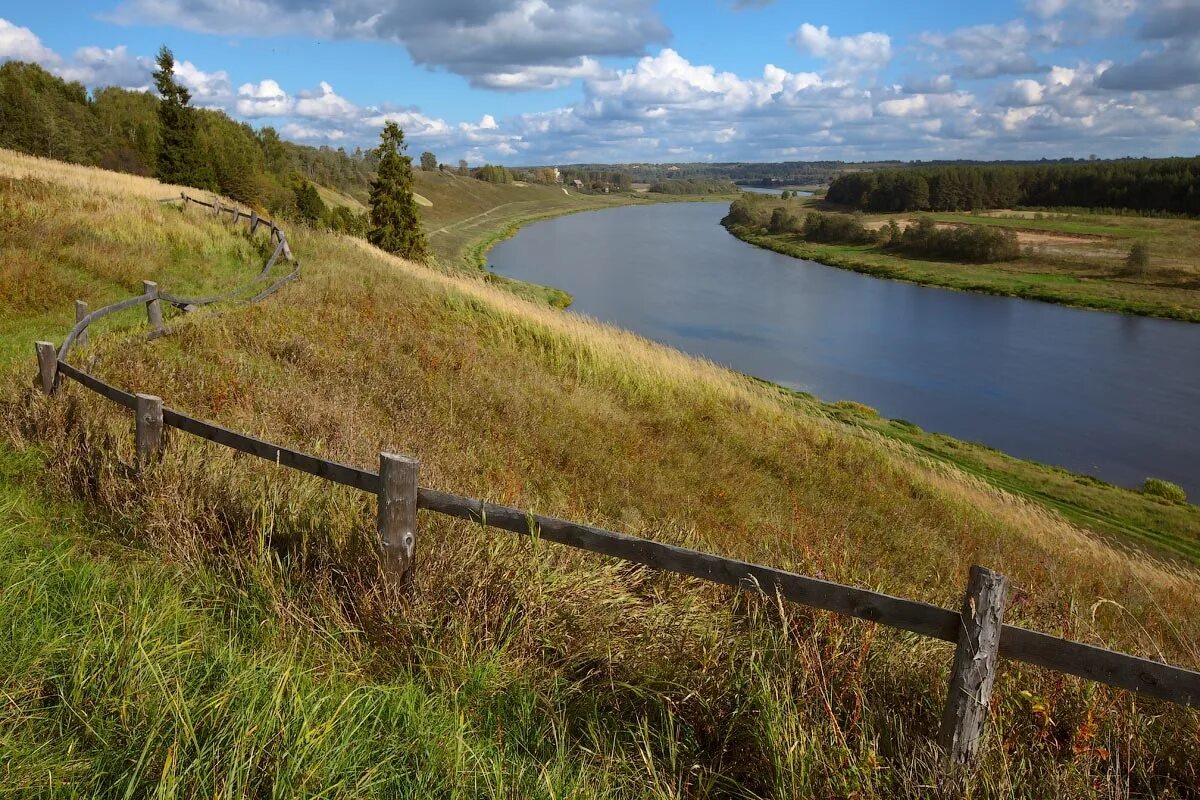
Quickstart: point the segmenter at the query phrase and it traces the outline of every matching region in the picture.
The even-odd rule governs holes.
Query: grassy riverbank
[[[431,203],[420,210],[429,240],[430,250],[437,264],[451,271],[486,271],[488,251],[499,242],[514,235],[523,226],[557,216],[612,207],[668,202],[687,202],[729,199],[719,196],[667,195],[644,192],[592,194],[562,187],[520,183],[494,184],[448,173],[419,171],[415,173],[417,191]],[[571,296],[563,290],[490,274],[488,279],[525,298],[562,308],[570,304]]]
[[[774,209],[783,206],[802,221],[806,212],[844,213],[826,207],[820,199],[756,196],[752,206],[753,222],[725,225],[731,233],[749,243],[784,254],[876,276],[960,290],[1012,296],[1121,313],[1200,321],[1200,220],[1128,216],[1085,211],[1011,211],[927,215],[939,224],[984,226],[1016,231],[1022,255],[1017,260],[983,264],[912,258],[873,244],[812,243],[796,233],[769,233],[766,227]],[[855,214],[868,229],[879,229],[893,219],[902,227],[916,219],[914,214]],[[1124,263],[1134,242],[1144,242],[1149,248],[1150,262],[1144,271],[1133,273]]]
[[[213,282],[254,271],[255,244],[223,222],[153,201],[172,192],[151,182],[68,167],[64,173],[4,154],[0,176],[24,168],[39,178],[2,182],[4,364],[0,368],[0,610],[5,618],[0,726],[6,785],[29,796],[230,796],[748,798],[942,796],[934,746],[951,649],[933,642],[435,516],[420,516],[417,586],[409,599],[380,591],[370,547],[373,499],[175,434],[161,463],[143,474],[132,470],[132,422],[126,413],[69,383],[54,400],[32,392],[30,338],[60,338],[72,319],[70,301],[135,293],[144,277],[175,291],[211,258]],[[957,604],[968,565],[981,562],[1012,576],[1011,622],[1193,666],[1200,664],[1196,574],[1125,550],[878,429],[867,412],[782,391],[620,331],[517,298],[466,272],[450,274],[383,255],[360,241],[298,228],[288,232],[305,274],[263,304],[180,318],[174,334],[147,343],[138,312],[120,316],[78,356],[123,389],[157,392],[173,408],[347,463],[373,468],[381,448],[419,456],[423,484],[949,606]],[[981,772],[969,779],[972,797],[1186,796],[1200,782],[1198,714],[1015,663],[1002,664]]]

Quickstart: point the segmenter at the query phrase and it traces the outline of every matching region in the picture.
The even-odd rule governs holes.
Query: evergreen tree
[[[327,213],[327,209],[315,186],[307,180],[299,179],[293,188],[295,205],[299,216],[302,220],[311,225],[317,224]]]
[[[403,132],[397,123],[388,121],[381,134],[381,144],[378,149],[379,159],[378,176],[371,184],[370,205],[371,228],[367,238],[374,245],[386,251],[414,260],[424,260],[427,254],[425,241],[413,192],[412,159],[401,152],[406,147]]]
[[[172,52],[164,45],[160,49],[156,60],[158,68],[154,73],[154,81],[160,97],[158,112],[160,124],[160,141],[157,162],[157,177],[165,182],[206,188],[197,142],[197,126],[193,108],[189,105],[191,97],[189,92],[176,79],[174,73],[174,60]]]

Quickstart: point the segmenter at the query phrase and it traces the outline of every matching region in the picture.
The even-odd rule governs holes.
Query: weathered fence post
[[[214,198],[213,204],[213,208],[214,216],[219,217],[221,213],[222,209],[222,205],[219,199]]]
[[[1008,584],[1007,577],[980,566],[972,566],[961,613],[961,626],[950,677],[948,694],[940,729],[939,742],[945,752],[945,764],[952,768],[970,764],[975,759],[983,737],[994,680]]]
[[[279,236],[282,249],[282,254],[287,261],[293,261],[292,253],[284,233],[280,230]]]
[[[85,301],[79,300],[75,300],[75,319],[77,325],[88,314],[88,305]],[[85,326],[79,333],[74,342],[79,346],[86,346],[88,342],[88,331]]]
[[[52,343],[43,341],[36,341],[35,346],[38,359],[40,380],[43,391],[48,395],[54,393],[57,383],[57,353]]]
[[[135,431],[137,459],[139,463],[144,464],[150,459],[158,456],[162,448],[163,426],[164,428],[162,399],[156,396],[138,393],[136,397],[136,426]]]
[[[158,286],[156,282],[150,281],[143,281],[143,294],[150,294],[151,298],[146,302],[149,326],[156,331],[163,331],[163,321],[160,301],[158,297]]]
[[[391,453],[380,453],[380,464],[378,506],[378,530],[382,549],[384,574],[389,582],[396,586],[407,589],[412,584],[415,547],[419,461]]]
[[[260,221],[259,216],[256,210],[252,210],[250,214],[250,218],[249,231],[252,236],[255,233]]]
[[[239,207],[234,207],[232,210],[233,220],[233,224],[236,225],[240,220],[241,212]]]

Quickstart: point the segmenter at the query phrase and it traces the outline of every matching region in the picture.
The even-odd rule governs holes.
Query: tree
[[[1132,245],[1128,254],[1125,260],[1126,272],[1132,275],[1144,275],[1149,266],[1149,247],[1145,241],[1137,241]]]
[[[422,171],[437,171],[437,160],[434,153],[426,151],[421,154],[420,161]]]
[[[426,243],[413,193],[413,181],[411,158],[401,153],[406,148],[402,129],[394,122],[388,121],[381,133],[381,144],[377,151],[380,157],[377,179],[371,183],[370,206],[371,227],[367,238],[374,245],[386,251],[409,259],[423,260],[427,257]]]
[[[458,163],[458,174],[461,176],[469,176],[469,171],[468,162],[464,159],[460,159]]]
[[[160,98],[158,113],[160,125],[160,141],[157,162],[157,177],[164,182],[207,188],[197,145],[197,126],[193,108],[189,105],[191,97],[187,89],[176,80],[174,73],[174,59],[171,51],[164,44],[160,49],[156,61],[158,67],[153,76]]]
[[[314,185],[307,180],[299,179],[293,188],[295,204],[298,216],[309,225],[314,225],[326,215],[327,209]]]

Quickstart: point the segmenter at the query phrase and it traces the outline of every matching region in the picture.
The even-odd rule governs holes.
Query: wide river
[[[832,400],[850,399],[873,406],[885,415],[1031,459],[1134,487],[1151,475],[1184,485],[1193,501],[1200,497],[1200,325],[1079,310],[1038,302],[945,290],[874,278],[758,249],[733,237],[718,224],[728,203],[679,203],[618,208],[571,215],[531,225],[490,251],[489,260],[499,274],[566,289],[576,298],[572,309],[744,372]]]

